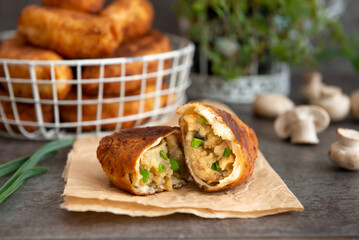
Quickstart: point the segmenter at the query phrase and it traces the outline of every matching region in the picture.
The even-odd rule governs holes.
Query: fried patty
[[[38,119],[36,113],[34,104],[22,103],[15,103],[17,109],[17,113],[20,121],[25,121],[38,124],[36,123],[41,119]],[[4,120],[6,115],[7,119],[15,120],[15,109],[13,109],[11,101],[0,100],[1,106],[5,116],[2,115],[0,119]],[[42,115],[42,121],[46,123],[47,122],[52,122],[54,119],[54,115],[52,106],[48,105],[41,105]],[[19,124],[28,132],[35,132],[38,128],[37,126],[29,125],[29,123],[23,123]],[[8,125],[16,132],[21,132],[17,125],[13,124]],[[7,131],[4,123],[0,121],[0,130]],[[0,89],[0,96],[10,96],[4,90]]]
[[[167,52],[171,50],[170,41],[168,37],[156,30],[153,30],[145,36],[129,42],[120,45],[111,57],[136,57]],[[143,73],[144,61],[136,61],[138,62],[127,63],[125,69],[125,75],[130,76],[139,75],[138,79],[132,80],[125,83],[125,92],[137,89],[141,84],[142,76],[139,76]],[[121,65],[107,65],[104,69],[104,78],[122,77],[122,69]],[[122,81],[104,83],[104,95],[119,95],[121,88]],[[98,79],[100,76],[100,67],[95,66],[84,67],[83,74],[83,79]],[[91,84],[84,84],[83,87],[84,93],[91,96],[98,94],[99,83],[93,83]],[[149,61],[147,64],[147,73],[157,72],[159,65],[158,61]],[[157,77],[148,77],[146,80],[148,85],[157,81]],[[168,59],[164,63],[163,69],[169,68],[171,63]]]
[[[119,107],[120,107],[118,102],[111,103],[106,103],[102,104],[102,110],[101,119],[109,119],[113,118],[114,120],[107,124],[102,124],[100,128],[107,130],[114,130],[119,121],[115,118],[119,117]],[[77,105],[61,105],[60,108],[60,113],[62,121],[69,122],[76,122],[78,109]],[[82,104],[82,122],[91,121],[96,120],[98,105],[96,104]],[[123,113],[121,116],[128,116],[135,115],[139,113],[141,101],[139,100],[130,101],[124,102],[123,107]],[[155,101],[155,97],[148,97],[143,100],[143,112],[148,112],[154,110]],[[165,107],[168,99],[171,104],[175,99],[175,95],[170,96],[169,100],[167,95],[160,96],[159,107]],[[134,126],[137,122],[134,120],[130,121],[122,122],[121,128],[128,128]],[[153,84],[146,86],[145,94],[146,92],[148,94],[156,91],[156,86]],[[97,125],[89,124],[82,127],[83,131],[90,131],[95,129]],[[141,93],[141,89],[136,89],[135,91],[129,92],[125,96],[139,96]],[[66,100],[77,100],[76,92],[72,91]],[[86,100],[97,99],[97,96],[93,97],[84,95],[83,96],[82,100]],[[140,124],[144,123],[150,118],[144,118],[139,120]],[[167,86],[163,84],[163,89],[167,89]]]
[[[31,46],[27,43],[25,38],[19,34],[14,37],[4,42],[0,47],[0,58],[24,60],[63,60],[63,58],[53,51]],[[8,64],[8,68],[11,79],[28,79],[28,83],[11,83],[14,94],[16,97],[33,98],[33,90],[30,81],[30,70],[28,65],[22,65]],[[69,66],[54,66],[55,79],[63,81],[73,79],[73,75]],[[36,79],[45,80],[51,80],[51,70],[49,66],[35,66],[35,75]],[[49,84],[44,84],[37,84],[40,98],[45,99],[53,99],[53,91],[51,83]],[[61,83],[55,85],[58,100],[66,97],[71,88],[71,84]],[[2,66],[0,69],[0,76],[4,78],[5,74],[3,67]],[[8,90],[8,86],[6,82],[1,82],[1,85]]]
[[[149,0],[115,0],[102,11],[100,13],[101,16],[107,17],[115,20],[118,31],[123,31],[124,35],[124,41],[128,41],[139,37],[149,32],[150,28],[151,29],[154,17],[154,10],[152,5]]]
[[[123,36],[123,31],[118,31],[114,21],[110,18],[102,17],[91,14],[84,13],[63,9],[41,7],[34,5],[30,5],[24,8],[18,20],[18,31],[24,35],[30,43],[36,46],[52,49],[63,56],[71,59],[92,58],[100,58],[112,54],[122,40]]]
[[[47,7],[51,7],[67,9],[84,12],[94,13],[98,13],[102,8],[105,2],[105,0],[41,0],[42,4]]]
[[[164,191],[165,190],[170,191],[174,188],[178,188],[186,184],[187,174],[184,162],[184,157],[181,142],[180,131],[178,127],[160,126],[153,127],[139,128],[134,128],[122,130],[101,139],[100,143],[97,149],[97,157],[104,171],[114,185],[121,189],[137,195],[146,195]]]
[[[202,190],[209,191],[216,191],[231,188],[239,185],[245,182],[253,173],[254,165],[258,152],[258,141],[254,131],[244,123],[236,116],[230,113],[199,102],[191,102],[177,107],[177,113],[181,115],[179,122],[181,128],[187,167],[193,179]]]

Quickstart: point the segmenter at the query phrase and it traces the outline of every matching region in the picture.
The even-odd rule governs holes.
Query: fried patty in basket
[[[101,16],[107,17],[113,19],[116,23],[117,31],[124,31],[124,41],[131,41],[136,38],[140,37],[149,32],[152,26],[153,21],[154,17],[154,10],[152,5],[149,0],[115,0],[104,9],[100,13]]]
[[[102,111],[101,120],[115,118],[119,117],[119,103],[118,101],[114,102],[102,104]],[[62,105],[60,109],[61,120],[67,122],[76,122],[78,109],[77,105]],[[96,104],[82,104],[82,122],[91,121],[96,120],[98,105]],[[124,102],[123,107],[123,113],[121,116],[134,116],[139,113],[141,101],[139,100],[133,100]],[[143,112],[148,112],[154,110],[155,101],[155,97],[151,96],[144,99],[145,95],[143,95]],[[168,100],[168,95],[164,95],[159,98],[159,108],[166,106],[168,102],[168,104],[173,104],[176,97],[174,93]],[[110,123],[101,125],[101,128],[105,130],[114,130],[116,126],[119,121],[115,119]],[[156,92],[156,84],[151,84],[146,86],[145,93],[147,94]],[[126,128],[133,127],[136,123],[136,119],[131,121],[127,121],[122,123],[121,128]],[[96,128],[96,124],[89,124],[82,127],[82,131],[90,131]],[[139,96],[141,93],[141,89],[139,88],[135,90],[127,93],[126,96]],[[76,92],[72,91],[66,100],[77,100]],[[97,100],[97,96],[94,97],[83,95],[82,100],[90,100],[92,99]],[[139,123],[142,124],[150,119],[146,117],[139,120]],[[163,83],[162,89],[167,89],[168,87]]]
[[[167,52],[171,50],[170,41],[168,37],[156,30],[153,30],[145,36],[120,45],[111,57],[136,57]],[[125,73],[126,76],[140,75],[134,80],[132,80],[125,83],[125,92],[137,89],[141,84],[142,77],[144,62],[142,61],[135,62],[126,64]],[[104,69],[104,77],[107,78],[122,77],[122,68],[120,64],[115,65],[107,65]],[[104,83],[104,95],[119,95],[121,88],[121,81]],[[83,79],[98,79],[100,76],[100,66],[90,66],[83,69]],[[84,93],[90,96],[98,95],[99,83],[92,83],[90,84],[84,84],[83,87]],[[158,71],[159,65],[159,61],[157,60],[147,62],[147,73],[154,73]],[[147,84],[151,84],[157,81],[157,76],[153,77],[146,77]],[[171,63],[170,60],[166,60],[163,65],[163,69],[168,69]],[[163,78],[161,75],[159,79]]]
[[[51,7],[67,9],[84,12],[94,13],[98,13],[102,8],[105,2],[105,0],[41,0],[41,1],[44,6]]]
[[[89,58],[100,58],[113,53],[123,38],[123,31],[118,31],[113,19],[85,13],[64,9],[40,7],[35,5],[30,5],[24,8],[18,19],[18,31],[26,36],[27,40],[31,43],[36,46],[52,49],[66,58],[76,59]]]
[[[0,58],[23,60],[64,60],[58,54],[50,50],[34,47],[28,44],[24,36],[18,34],[14,37],[4,42],[0,47]],[[28,79],[28,83],[16,83],[12,82],[12,88],[16,97],[33,98],[33,91],[30,79],[30,70],[28,65],[22,65],[8,64],[8,68],[11,79]],[[69,80],[73,79],[73,75],[69,66],[55,66],[54,69],[55,80]],[[35,75],[36,79],[45,80],[51,80],[51,70],[49,66],[41,66],[39,65],[35,67]],[[52,84],[37,84],[40,98],[45,99],[53,99],[53,93]],[[64,99],[71,89],[71,84],[62,83],[55,85],[58,100],[59,99]],[[5,71],[1,65],[0,70],[0,77],[5,77]],[[6,82],[1,82],[2,86],[8,90],[8,86]]]
[[[34,104],[26,103],[16,103],[17,112],[19,117],[19,120],[24,121],[35,123],[39,121],[37,117]],[[46,123],[47,122],[51,122],[54,120],[54,116],[53,109],[51,105],[47,105],[41,104],[42,116],[42,121]],[[6,116],[7,119],[15,120],[15,108],[14,110],[10,101],[0,100],[1,106]],[[38,127],[36,126],[32,126],[28,124],[27,125],[23,123],[22,125],[26,131],[31,132],[37,131]],[[8,124],[15,132],[20,132],[20,129],[14,124]],[[8,93],[0,88],[0,96],[9,96]],[[7,131],[4,123],[0,121],[0,130]],[[5,116],[1,116],[0,120],[4,120]]]

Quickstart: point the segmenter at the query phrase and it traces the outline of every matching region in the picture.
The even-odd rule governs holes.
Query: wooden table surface
[[[63,149],[56,157],[41,164],[50,168],[47,174],[27,180],[20,189],[0,205],[0,239],[108,239],[131,238],[232,238],[236,237],[249,238],[282,238],[359,237],[359,171],[347,171],[334,166],[330,161],[327,155],[328,148],[332,142],[336,141],[336,128],[343,127],[358,129],[359,123],[349,116],[344,122],[331,124],[327,130],[319,135],[320,144],[312,146],[305,145],[300,146],[291,144],[276,137],[273,128],[273,121],[261,119],[253,116],[250,105],[228,104],[243,121],[255,129],[259,140],[260,149],[266,157],[271,165],[301,202],[306,209],[302,212],[291,212],[254,219],[205,219],[188,214],[174,214],[169,216],[152,218],[138,217],[131,217],[106,213],[84,212],[86,213],[69,212],[59,208],[59,204],[63,201],[62,194],[64,183],[61,177],[69,148]],[[31,153],[45,142],[37,142],[0,138],[0,163]],[[359,88],[358,75],[352,72],[347,74],[324,73],[325,82],[342,86],[347,94]],[[291,96],[299,105],[298,90],[300,83],[300,75],[297,71],[292,78],[292,92]],[[2,178],[0,183],[5,182]]]

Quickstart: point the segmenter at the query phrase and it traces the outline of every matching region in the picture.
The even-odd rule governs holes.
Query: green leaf
[[[6,176],[8,174],[17,170],[30,156],[24,156],[26,157],[21,157],[14,160],[13,160],[1,165],[0,168],[0,177]]]
[[[201,117],[199,121],[201,123],[199,124],[203,124],[206,123],[206,119],[202,117]]]
[[[198,138],[193,138],[191,142],[192,147],[196,148],[200,147],[201,143],[202,145],[203,140]]]
[[[35,167],[26,170],[15,179],[12,183],[0,196],[0,203],[1,203],[8,197],[13,193],[22,185],[25,180],[31,177],[39,175],[44,173],[48,171],[48,168],[44,167]]]
[[[166,168],[161,162],[158,167],[159,171],[162,173],[166,171]]]
[[[21,157],[17,159],[10,161],[4,164],[0,165],[0,177],[6,176],[7,175],[15,171],[24,163],[31,157],[29,156],[24,156],[26,157]],[[57,151],[53,151],[43,156],[43,158],[41,158],[39,162],[43,161],[52,157],[56,155],[57,153]]]
[[[225,148],[225,150],[223,154],[223,157],[227,158],[232,154],[232,150],[227,148]]]
[[[168,158],[166,154],[165,154],[163,150],[160,150],[160,155],[163,159],[168,160]]]
[[[0,197],[6,190],[6,189],[10,187],[22,173],[31,168],[35,167],[37,163],[47,156],[53,156],[53,152],[61,148],[69,146],[73,144],[74,140],[75,139],[67,139],[65,140],[56,140],[48,143],[39,148],[28,160],[24,162],[21,166],[12,176],[0,189]]]
[[[175,159],[171,157],[170,159],[171,169],[174,171],[178,171],[180,168],[180,163],[175,160]]]
[[[149,171],[146,169],[140,168],[140,173],[142,176],[142,180],[144,184],[148,182],[148,179],[150,175]]]
[[[210,68],[210,74],[220,76],[225,79],[232,79],[240,75],[249,75],[251,63],[271,64],[282,61],[293,65],[302,64],[313,67],[329,59],[332,55],[321,53],[326,52],[345,57],[359,72],[359,41],[347,36],[338,20],[329,18],[323,5],[314,0],[254,0],[234,1],[212,0],[178,0],[176,11],[179,17],[187,19],[189,26],[188,35],[198,44],[200,49],[208,59]],[[217,38],[229,38],[240,45],[239,50],[232,56],[226,56],[221,53],[221,49],[216,46]]]
[[[217,161],[213,163],[211,167],[214,171],[220,171],[220,167],[219,166],[218,161]]]

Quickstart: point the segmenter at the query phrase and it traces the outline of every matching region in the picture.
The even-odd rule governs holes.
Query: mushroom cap
[[[350,109],[350,100],[348,95],[342,94],[341,89],[340,90],[335,87],[333,88],[325,90],[327,91],[326,95],[323,95],[323,97],[312,101],[311,104],[321,107],[327,111],[330,117],[331,121],[340,121],[344,119],[348,116]]]
[[[359,131],[351,129],[345,128],[338,128],[336,133],[337,133],[338,138],[341,145],[348,147],[358,147],[359,145]]]
[[[322,89],[321,90],[321,98],[331,97],[337,95],[341,95],[342,93],[342,88],[338,87],[339,86],[329,85],[323,85]]]
[[[351,108],[351,112],[354,117],[359,120],[359,90],[357,90],[353,92],[350,96]]]
[[[349,170],[359,170],[359,132],[355,130],[351,129],[341,128],[337,129],[337,133],[339,141],[332,144],[329,149],[328,153],[329,157],[332,161],[336,165]]]
[[[278,136],[282,138],[286,138],[290,137],[292,129],[290,126],[294,124],[298,124],[298,122],[305,121],[312,121],[314,125],[316,133],[319,133],[323,131],[328,127],[330,122],[330,118],[327,112],[322,108],[317,106],[303,105],[295,108],[284,113],[277,117],[274,124],[274,129]]]
[[[270,93],[265,93],[258,95],[254,102],[253,103],[252,108],[253,106],[253,111],[259,116],[272,119],[289,110],[294,109],[295,105],[292,100],[285,96],[280,94]]]

